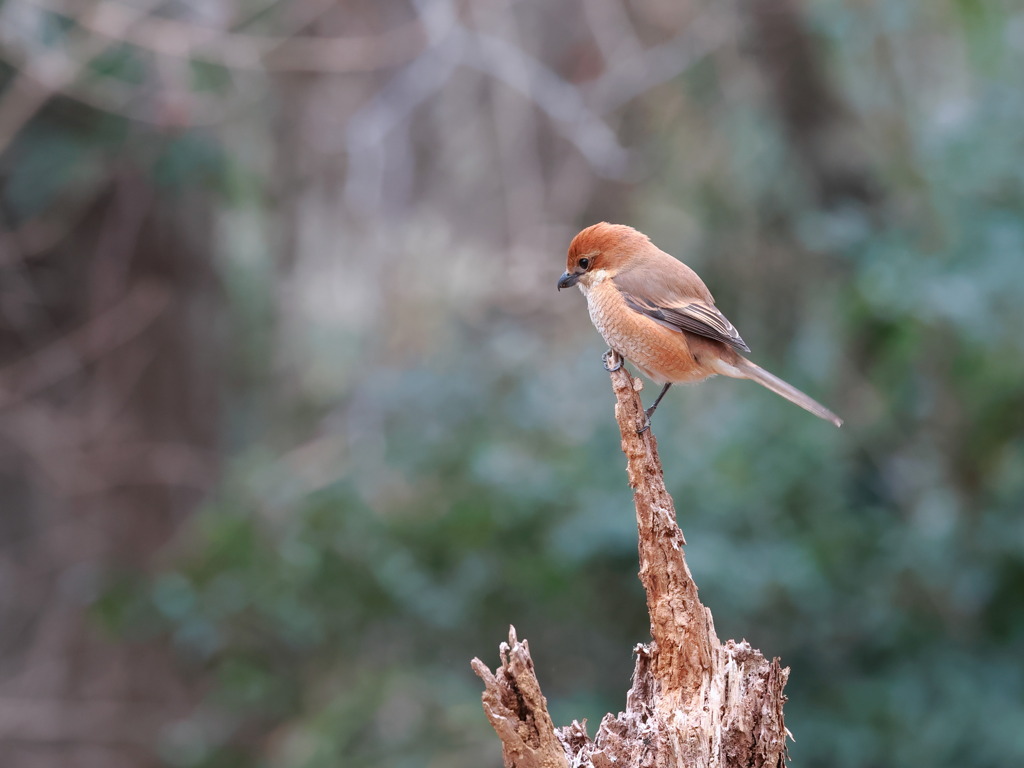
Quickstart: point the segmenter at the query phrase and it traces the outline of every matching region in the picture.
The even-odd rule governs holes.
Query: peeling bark
[[[486,714],[502,741],[505,765],[520,768],[567,768],[567,756],[548,712],[546,699],[542,695],[526,641],[519,643],[514,627],[510,626],[509,641],[500,645],[499,652],[502,663],[494,675],[480,659],[473,658],[471,666],[484,682],[485,690],[482,698]]]
[[[623,368],[611,374],[629,482],[634,491],[639,537],[640,578],[646,592],[653,642],[636,647],[636,666],[624,713],[605,715],[593,740],[579,721],[561,729],[554,729],[525,641],[519,642],[511,628],[509,643],[500,645],[501,665],[494,674],[477,658],[471,664],[484,683],[483,708],[503,743],[505,768],[542,768],[589,766],[596,768],[663,768],[682,766],[717,768],[771,768],[785,765],[787,732],[783,718],[784,688],[789,672],[777,659],[769,661],[745,641],[721,643],[715,633],[711,612],[701,604],[683,553],[684,537],[676,522],[674,504],[665,486],[653,431],[636,434],[644,419],[639,382]]]

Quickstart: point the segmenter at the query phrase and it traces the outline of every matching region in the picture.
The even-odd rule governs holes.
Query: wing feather
[[[643,253],[642,259],[634,259],[632,268],[622,270],[612,278],[612,282],[621,293],[630,308],[673,330],[691,333],[724,343],[741,352],[750,352],[749,348],[730,321],[716,308],[712,295],[698,275],[685,264],[659,249]]]
[[[741,352],[750,352],[749,348],[730,321],[713,305],[697,300],[673,306],[662,306],[650,301],[646,301],[621,290],[623,297],[630,308],[653,319],[665,326],[675,330],[684,331],[722,342]]]

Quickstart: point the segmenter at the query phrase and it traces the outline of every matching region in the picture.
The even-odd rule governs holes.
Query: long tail
[[[822,419],[829,421],[839,428],[843,424],[843,420],[821,404],[783,380],[777,377],[748,360],[737,355],[734,363],[722,366],[721,373],[737,378],[746,378],[754,381]]]

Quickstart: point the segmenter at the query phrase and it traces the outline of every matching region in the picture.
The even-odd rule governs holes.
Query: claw
[[[637,430],[637,434],[640,435],[648,431],[651,427],[651,417],[655,408],[654,407],[645,409],[644,413],[645,417],[643,426]]]
[[[643,427],[638,430],[637,434],[642,434],[651,428],[651,418],[664,396],[672,385],[671,383],[666,383],[652,405],[644,411],[645,417],[645,422]]]
[[[614,372],[620,370],[623,365],[623,358],[613,350],[609,349],[602,355],[603,366],[607,372]],[[614,365],[610,365],[612,360],[616,361]]]

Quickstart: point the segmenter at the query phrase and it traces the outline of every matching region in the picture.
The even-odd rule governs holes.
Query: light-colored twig
[[[633,99],[678,76],[735,38],[735,24],[729,4],[714,4],[703,10],[674,38],[666,42],[643,49],[632,47],[622,56],[611,61],[605,73],[594,82],[585,87],[586,96],[600,114],[609,114],[620,109]]]
[[[461,65],[475,69],[526,95],[551,120],[553,127],[579,151],[598,174],[607,178],[623,178],[629,168],[629,154],[600,115],[589,108],[578,89],[524,50],[498,37],[470,29],[461,23],[451,2],[414,0],[429,41],[427,48],[380,89],[370,101],[350,119],[347,130],[349,170],[345,186],[345,198],[359,210],[374,210],[380,201],[385,154],[384,143],[390,133],[418,107],[442,89]]]
[[[327,73],[365,72],[404,64],[417,55],[425,43],[420,21],[414,21],[379,35],[344,37],[318,37],[292,34],[262,35],[234,32],[175,19],[150,16],[139,20],[130,6],[102,0],[97,4],[97,12],[83,17],[76,16],[68,3],[57,0],[28,0],[35,6],[75,20],[82,28],[113,43],[126,43],[160,55],[202,61],[235,69],[280,72],[297,71]]]

